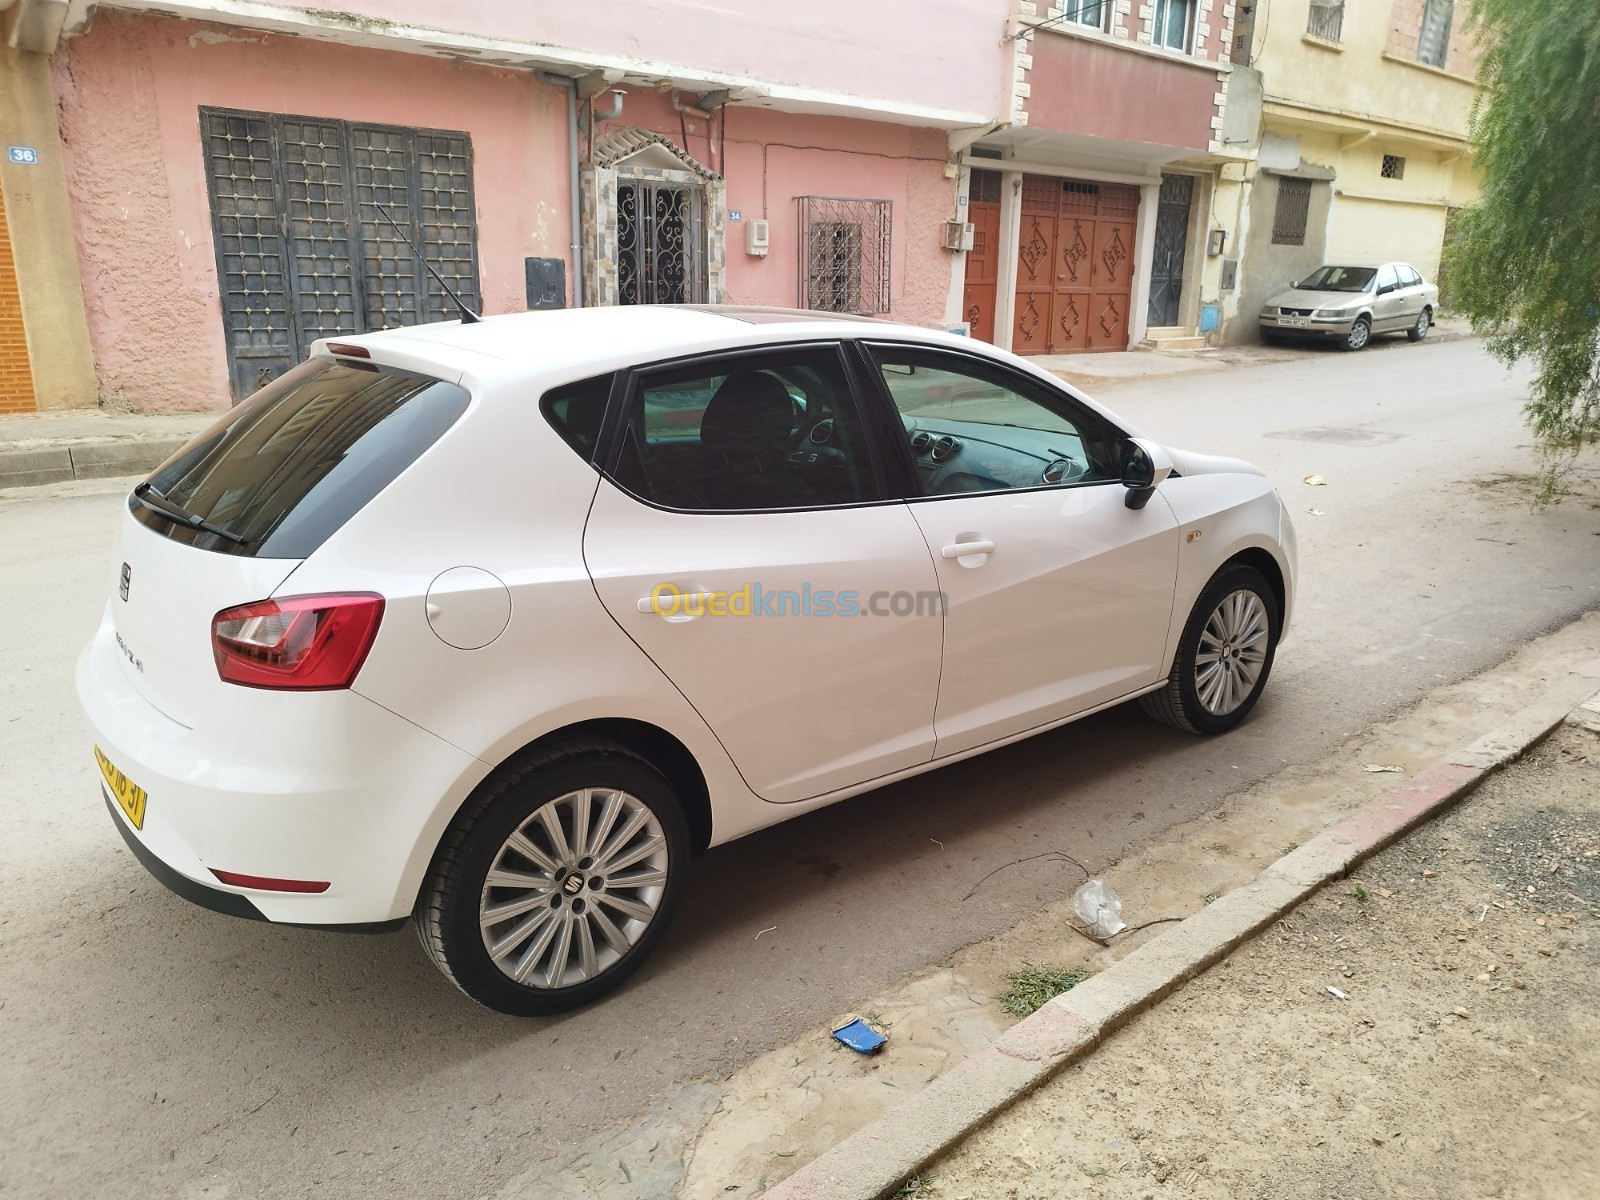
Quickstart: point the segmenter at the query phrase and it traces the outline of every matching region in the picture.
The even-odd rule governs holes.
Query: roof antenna
[[[462,324],[479,323],[483,318],[467,307],[461,299],[444,280],[410,240],[402,228],[392,218],[383,204],[373,198],[372,203],[395,230],[399,237],[408,247],[459,310]]]

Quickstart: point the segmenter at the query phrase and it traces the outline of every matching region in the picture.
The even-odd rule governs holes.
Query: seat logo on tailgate
[[[129,592],[131,581],[131,566],[125,561],[121,567],[119,592],[122,599],[126,602],[129,597]]]

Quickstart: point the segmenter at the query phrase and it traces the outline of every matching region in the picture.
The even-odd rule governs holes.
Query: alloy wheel
[[[1241,589],[1225,595],[1212,612],[1200,634],[1200,645],[1195,657],[1195,692],[1204,709],[1214,716],[1225,716],[1237,709],[1251,694],[1261,674],[1267,655],[1270,627],[1267,611],[1260,597],[1253,591]]]
[[[667,884],[669,864],[668,840],[658,817],[645,802],[623,790],[585,787],[556,797],[535,810],[511,833],[494,857],[482,890],[478,915],[483,944],[495,966],[511,981],[536,989],[557,989],[585,983],[621,961],[642,938],[658,914]]]

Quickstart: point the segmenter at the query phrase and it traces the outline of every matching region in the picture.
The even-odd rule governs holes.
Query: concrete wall
[[[585,60],[672,80],[684,77],[773,86],[810,94],[876,99],[893,105],[988,115],[1001,112],[1005,82],[1000,42],[1006,5],[988,0],[812,0],[802,5],[771,0],[610,0],[602,4],[546,0],[348,0],[334,6],[290,0],[229,7],[249,23],[317,25],[347,32],[347,41],[403,38],[424,46],[432,44],[485,61],[509,61],[529,55]],[[196,15],[207,9],[204,0],[113,0],[129,6]]]
[[[1312,180],[1304,246],[1274,245],[1272,239],[1279,180],[1287,176],[1275,172],[1259,171],[1251,181],[1247,193],[1247,211],[1236,309],[1224,326],[1224,340],[1232,344],[1259,340],[1258,316],[1261,308],[1271,297],[1327,260],[1329,253],[1329,223],[1334,189],[1327,179]]]
[[[3,340],[7,382],[0,412],[94,407],[97,391],[77,262],[61,140],[58,132],[49,61],[45,57],[0,46],[0,137],[6,145],[30,146],[38,152],[38,162],[29,166],[0,160],[0,187],[3,191],[14,292]]]
[[[732,106],[710,122],[687,115],[682,122],[668,100],[650,89],[628,88],[621,122],[660,132],[726,178],[726,207],[743,218],[726,224],[727,300],[731,303],[794,306],[799,298],[797,197],[810,195],[891,201],[892,206],[891,317],[914,324],[942,327],[949,290],[951,254],[940,246],[941,224],[956,215],[956,180],[943,174],[948,149],[943,132],[892,124],[785,113]],[[743,220],[769,219],[770,251],[764,259],[745,254]]]
[[[1456,139],[1465,138],[1473,96],[1476,53],[1466,29],[1466,0],[1457,3],[1450,44],[1449,71],[1415,61],[1423,0],[1346,0],[1340,41],[1333,43],[1307,35],[1309,0],[1272,0],[1256,22],[1256,64],[1263,72],[1268,100],[1285,99],[1369,121],[1383,122]]]
[[[468,131],[473,140],[481,290],[488,313],[524,308],[524,256],[567,256],[570,239],[564,92],[517,72],[103,10],[87,34],[67,41],[53,59],[77,246],[100,392],[110,402],[150,411],[220,408],[229,402],[227,358],[198,111],[204,105]]]
[[[423,55],[340,47],[325,42],[116,11],[100,11],[89,33],[66,42],[54,61],[77,247],[101,393],[113,404],[148,411],[219,408],[229,403],[228,362],[198,108],[211,106],[467,131],[472,136],[481,292],[486,313],[519,311],[525,306],[523,258],[535,255],[567,258],[571,236],[564,90],[537,83],[530,73],[468,65]],[[743,222],[726,224],[727,301],[790,306],[798,301],[797,195],[889,200],[892,204],[891,316],[914,324],[945,324],[952,256],[940,247],[940,226],[956,212],[956,180],[945,175],[947,145],[942,130],[732,106],[711,120],[680,112],[654,87],[626,86],[621,123],[658,131],[726,180],[727,206],[746,219],[769,218],[772,244],[766,259],[745,255]]]
[[[1094,39],[1044,31],[1034,36],[1027,108],[1029,129],[1056,130],[1121,141],[1159,145],[1204,152],[1215,135],[1211,120],[1219,114],[1215,99],[1220,86],[1214,64],[1141,51],[1110,39]]]

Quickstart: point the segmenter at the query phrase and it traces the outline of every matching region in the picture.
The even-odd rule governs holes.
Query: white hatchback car
[[[288,924],[381,931],[413,919],[434,961],[468,996],[506,1013],[545,1014],[580,1005],[619,984],[661,937],[695,854],[795,815],[1139,697],[1154,716],[1197,733],[1222,732],[1248,714],[1266,681],[1292,605],[1295,554],[1290,520],[1271,485],[1247,463],[1162,448],[1026,361],[966,339],[876,321],[761,309],[616,307],[453,322],[319,342],[310,359],[233,410],[134,489],[119,531],[107,611],[77,670],[113,822],[146,867],[178,894],[224,913]]]

